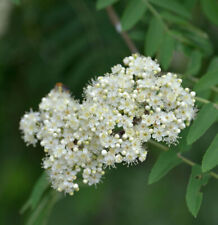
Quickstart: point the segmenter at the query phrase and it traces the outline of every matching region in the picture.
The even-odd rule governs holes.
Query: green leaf
[[[201,4],[203,11],[206,16],[210,21],[211,22],[217,25],[218,25],[218,4],[217,0],[201,0]]]
[[[29,218],[26,224],[27,225],[46,225],[49,218],[49,216],[53,207],[55,204],[61,197],[60,193],[54,192],[56,191],[51,191],[49,194],[44,197],[38,206],[32,213]]]
[[[196,84],[194,88],[198,93],[199,96],[205,98],[206,98],[205,96],[201,96],[201,93],[207,92],[207,90],[210,95],[211,91],[210,93],[210,87],[217,84],[218,76],[218,58],[216,55],[211,61],[208,67],[207,73],[201,77],[201,78],[197,84]]]
[[[208,89],[210,89],[212,85],[213,86],[218,84],[218,70],[212,70],[214,71],[210,71],[206,73],[206,74],[202,76],[198,82],[194,87],[194,89],[196,92]]]
[[[209,100],[211,96],[211,89],[206,89],[208,90],[199,91],[198,93],[198,97],[202,98],[207,99]],[[198,102],[198,105],[200,108],[204,106],[202,105],[206,104],[202,102]]]
[[[37,219],[41,216],[39,215],[43,213],[43,211],[45,211],[46,206],[49,202],[49,200],[51,196],[47,195],[42,199],[42,200],[38,206],[30,215],[28,220],[27,221],[26,225],[39,225],[41,224],[36,224]]]
[[[41,198],[44,192],[48,187],[49,185],[48,176],[45,171],[40,177],[35,185],[32,193],[30,199],[31,197],[31,204],[33,210],[37,205]]]
[[[210,170],[216,166],[218,165],[218,134],[217,134],[210,145],[205,154],[203,158],[202,164],[202,168],[203,172],[209,171]]]
[[[199,71],[201,67],[202,57],[202,53],[200,51],[196,50],[194,51],[193,51],[190,57],[190,59],[187,69],[185,73],[189,76],[192,76],[197,75],[197,74]]]
[[[218,71],[218,56],[214,57],[211,61],[209,66],[207,72],[216,71]]]
[[[173,151],[169,150],[169,151],[161,153],[158,158],[153,167],[150,174],[149,173],[148,183],[151,184],[159,180],[163,177],[172,169],[181,163],[181,161],[177,156],[176,152],[172,150]]]
[[[98,10],[102,9],[108,6],[113,4],[119,0],[97,0],[96,7]]]
[[[189,19],[191,18],[191,14],[190,13],[182,4],[177,1],[173,0],[149,0],[149,2],[163,8],[175,13],[185,18]]]
[[[154,17],[153,17],[149,25],[149,26],[146,37],[145,42],[145,49],[146,55],[150,56],[154,56],[154,55],[157,51],[161,43],[161,41],[163,37],[164,32],[164,28],[162,23],[158,18]]]
[[[202,50],[205,55],[210,56],[213,52],[214,51],[213,46],[211,42],[208,37],[203,35],[203,36],[196,33],[197,32],[190,31],[188,31],[183,34],[191,41],[192,41],[193,45],[198,49]]]
[[[165,35],[165,36],[160,48],[159,59],[161,64],[165,70],[168,69],[169,66],[172,58],[175,45],[175,41],[174,40],[170,35],[166,34]]]
[[[170,30],[171,36],[173,35],[173,38],[179,40],[179,44],[181,45],[182,43],[180,42],[183,42],[183,44],[193,46],[193,45],[192,41],[187,38],[184,34],[185,33],[179,30],[173,29]]]
[[[129,32],[129,35],[132,40],[139,41],[143,41],[145,36],[145,32],[141,30],[131,30],[133,31]]]
[[[11,0],[12,2],[18,5],[20,4],[20,0]]]
[[[36,183],[31,194],[29,198],[22,208],[21,211],[21,213],[25,212],[30,206],[32,210],[34,210],[38,204],[43,194],[48,187],[49,185],[47,174],[44,172],[39,178]]]
[[[179,143],[177,145],[170,147],[170,151],[180,152],[181,153],[189,150],[191,146],[187,144],[187,138],[189,131],[190,127],[188,127],[183,130],[182,131],[179,135],[179,138],[181,139],[178,139]]]
[[[197,117],[190,128],[187,139],[187,143],[190,144],[194,143],[194,142],[202,136],[207,130],[216,120],[218,115],[217,111],[214,107],[212,103],[208,103],[210,104],[205,104],[198,114],[197,113]]]
[[[196,165],[192,167],[192,171],[191,174],[187,188],[186,197],[186,202],[189,210],[192,214],[195,218],[196,217],[199,211],[202,201],[203,197],[203,193],[200,192],[202,185],[206,185],[209,179],[209,175],[206,175],[202,174],[200,166]]]
[[[122,28],[123,30],[127,30],[133,27],[143,16],[146,11],[147,8],[145,2],[142,1],[144,0],[130,0],[127,5],[121,18],[121,22]]]
[[[197,27],[193,25],[187,20],[179,16],[166,11],[165,11],[161,13],[161,15],[171,26],[171,24],[175,26],[175,24],[177,29],[179,27],[185,30],[191,31],[192,32],[204,38],[208,38],[208,37],[207,33],[203,31]]]
[[[183,1],[183,6],[184,4],[185,8],[189,8],[187,9],[192,10],[195,6],[197,2],[198,4],[198,0],[187,0]]]

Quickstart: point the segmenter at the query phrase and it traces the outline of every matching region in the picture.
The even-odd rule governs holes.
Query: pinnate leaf
[[[190,57],[190,59],[187,69],[186,73],[188,76],[192,76],[197,75],[197,74],[199,71],[201,67],[202,55],[202,53],[200,51],[196,50],[194,51],[193,51]]]
[[[36,183],[30,196],[26,203],[24,205],[21,210],[21,213],[25,212],[29,207],[33,210],[34,210],[40,201],[43,194],[48,187],[49,185],[47,174],[44,172],[39,178]]]
[[[204,14],[205,14],[210,21],[215,24],[218,25],[218,1],[216,0],[201,0],[201,5],[203,9]]]
[[[194,90],[197,92],[209,89],[213,86],[218,84],[218,69],[216,70],[210,71],[205,74],[205,76],[204,74],[195,86],[194,85]]]
[[[151,184],[159,180],[163,177],[172,169],[181,163],[181,160],[177,157],[177,153],[174,151],[169,150],[169,151],[161,153],[158,158],[153,167],[150,174],[149,173],[148,183]]]
[[[210,63],[208,68],[208,72],[211,71],[218,71],[218,56],[217,56],[213,58]]]
[[[203,172],[204,172],[208,171],[212,169],[216,166],[218,165],[218,134],[217,134],[210,145],[205,154],[203,158],[202,164],[202,168]]]
[[[48,220],[52,209],[56,202],[61,198],[61,194],[54,191],[51,191],[47,194],[49,195],[44,196],[43,198],[37,207],[31,214],[29,217],[27,222],[26,225],[47,225]]]
[[[144,1],[142,0],[130,0],[127,5],[121,18],[121,23],[123,31],[124,30],[128,30],[134,26],[143,16],[146,11],[147,7]]]
[[[157,51],[161,43],[161,41],[163,37],[164,32],[164,28],[162,23],[158,18],[154,17],[153,17],[149,25],[149,27],[146,35],[145,44],[145,51],[148,56],[154,56],[154,55]]]
[[[203,135],[212,124],[216,121],[218,114],[218,112],[214,107],[212,103],[208,104],[205,104],[197,115],[197,117],[190,128],[187,139],[187,143],[190,144],[194,143],[197,140]]]
[[[186,196],[186,203],[190,212],[191,212],[194,217],[196,217],[199,211],[202,201],[203,197],[203,193],[200,190],[203,185],[206,185],[209,179],[209,175],[207,174],[202,174],[202,172],[200,166],[196,165],[192,167],[191,177],[190,175],[189,182],[187,187]]]
[[[96,8],[99,10],[104,8],[108,6],[113,4],[119,0],[97,0]]]
[[[160,63],[165,70],[167,70],[169,66],[170,65],[174,50],[175,45],[175,41],[170,35],[166,34],[165,35],[165,36],[160,48],[160,50],[159,57],[158,57],[160,61]]]
[[[20,0],[11,0],[12,2],[18,5],[20,4]]]
[[[185,18],[189,19],[191,18],[191,14],[190,13],[182,4],[177,1],[173,0],[149,0],[150,3],[152,3],[157,6],[161,7],[177,14]]]

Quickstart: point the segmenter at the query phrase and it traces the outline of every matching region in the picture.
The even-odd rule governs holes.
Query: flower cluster
[[[46,152],[46,156],[43,161],[43,168],[47,170],[53,187],[59,191],[63,191],[72,195],[74,192],[79,190],[79,178],[82,177],[83,182],[91,185],[99,183],[106,167],[113,167],[118,163],[132,164],[139,161],[143,162],[146,158],[147,152],[143,144],[149,141],[151,138],[159,142],[162,141],[168,144],[172,144],[177,142],[179,133],[187,126],[194,117],[195,113],[194,102],[195,93],[186,88],[184,89],[181,85],[182,80],[178,78],[176,74],[168,73],[161,75],[161,70],[157,62],[148,57],[140,56],[136,54],[124,59],[125,67],[118,65],[114,66],[111,72],[102,77],[99,77],[84,89],[84,99],[82,103],[78,102],[71,97],[69,92],[61,85],[57,85],[47,96],[43,98],[39,106],[39,112],[30,112],[25,114],[20,123],[20,127],[23,132],[25,142],[35,145],[38,139]]]

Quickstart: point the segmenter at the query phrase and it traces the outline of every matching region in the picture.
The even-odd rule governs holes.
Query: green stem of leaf
[[[200,80],[199,79],[191,76],[187,76],[187,80],[188,79],[193,82],[196,83]],[[217,93],[218,93],[218,88],[214,86],[212,86],[211,89],[212,90]]]
[[[177,157],[181,159],[182,161],[191,166],[194,166],[196,164],[187,158],[183,156],[179,153],[177,153]]]
[[[185,163],[190,166],[192,166],[196,165],[196,163],[185,157],[180,154],[182,153],[177,153],[177,157],[179,158]],[[155,146],[164,151],[169,151],[169,148],[166,146],[160,143],[156,142],[152,140],[150,140],[149,143]],[[214,172],[211,171],[211,172],[208,173],[212,176],[210,177],[212,177],[216,179],[218,179],[218,174]]]
[[[199,97],[195,97],[196,102],[197,101],[205,104],[212,103],[215,108],[218,109],[218,104],[214,103],[213,103],[210,101],[206,99]]]

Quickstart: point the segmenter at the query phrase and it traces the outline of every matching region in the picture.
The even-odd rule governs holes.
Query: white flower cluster
[[[61,85],[57,85],[42,101],[39,106],[39,112],[32,112],[25,114],[20,123],[20,127],[23,132],[25,141],[29,144],[35,145],[38,139],[46,152],[46,156],[43,162],[43,166],[48,172],[53,187],[59,191],[63,191],[72,195],[75,191],[79,190],[79,178],[82,177],[84,183],[91,185],[99,183],[106,167],[114,167],[116,163],[121,163],[130,164],[145,160],[147,153],[143,144],[152,138],[158,142],[162,141],[168,144],[176,143],[178,138],[179,132],[187,126],[194,117],[195,113],[194,103],[195,92],[190,92],[188,88],[184,89],[181,85],[182,80],[177,77],[177,75],[170,73],[164,75],[160,75],[161,70],[157,62],[148,57],[133,55],[124,59],[125,67],[117,65],[112,68],[112,72],[107,74],[103,77],[99,77],[86,87],[84,94],[84,101],[80,103],[74,100],[66,90]]]

